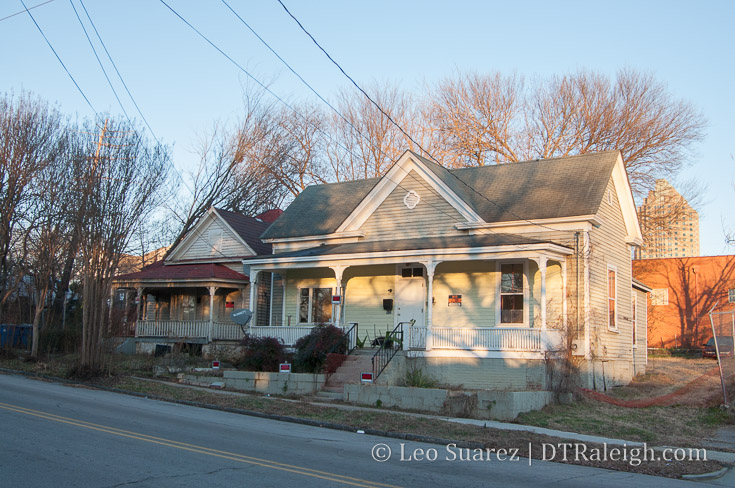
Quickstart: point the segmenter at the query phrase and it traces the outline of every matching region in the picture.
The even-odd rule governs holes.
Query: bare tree
[[[83,224],[80,239],[80,248],[82,260],[83,300],[83,331],[81,367],[93,371],[98,371],[102,366],[106,319],[107,301],[111,294],[112,278],[123,254],[127,249],[136,229],[141,226],[161,202],[170,162],[167,149],[159,145],[151,145],[132,127],[126,124],[107,120],[103,127],[89,128],[89,132],[98,132],[99,138],[88,138],[84,153],[90,157],[76,160],[75,174],[79,175],[77,192],[81,197],[82,220]]]
[[[73,213],[68,210],[74,207],[73,201],[76,196],[68,190],[74,186],[74,174],[68,170],[69,158],[73,157],[73,148],[69,146],[70,139],[66,138],[65,151],[58,151],[55,158],[36,176],[33,187],[33,205],[29,212],[23,239],[25,260],[24,265],[27,275],[32,279],[34,298],[34,310],[32,322],[33,331],[31,353],[33,357],[38,357],[41,317],[44,311],[49,309],[50,298],[57,292],[56,285],[71,239],[74,228]]]
[[[523,80],[515,75],[505,76],[497,72],[487,75],[457,73],[454,78],[447,78],[430,90],[424,109],[424,123],[429,127],[425,130],[434,135],[430,151],[438,160],[451,167],[474,166],[519,161],[522,155],[524,127],[522,117],[524,106]]]
[[[425,103],[426,123],[431,127],[426,130],[434,135],[434,144],[446,165],[477,165],[573,155],[615,149],[622,151],[634,192],[639,196],[653,187],[657,178],[672,179],[687,161],[692,145],[703,138],[706,120],[690,103],[674,98],[663,84],[650,75],[622,69],[613,80],[601,74],[585,72],[536,80],[528,89],[516,76],[459,74],[437,85]]]
[[[341,181],[378,177],[382,176],[406,149],[413,148],[410,140],[369,100],[361,93],[354,91],[341,91],[337,107],[339,114],[333,114],[330,121],[330,134],[326,149],[334,180]],[[408,95],[387,84],[381,85],[375,84],[371,90],[371,97],[399,124],[409,133],[414,132],[411,101]]]
[[[59,112],[40,99],[28,93],[21,93],[21,96],[6,95],[0,99],[0,316],[7,300],[17,289],[24,276],[22,263],[25,259],[22,238],[23,234],[18,232],[19,227],[28,217],[29,210],[33,205],[33,201],[31,188],[39,174],[53,161],[59,151],[59,144],[64,135],[62,116]]]

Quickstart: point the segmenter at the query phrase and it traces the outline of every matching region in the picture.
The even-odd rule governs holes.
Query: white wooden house
[[[251,307],[255,314],[252,332],[264,335],[302,334],[318,323],[358,324],[358,337],[371,339],[397,327],[403,332],[402,351],[395,361],[409,361],[443,383],[478,388],[528,390],[548,388],[549,358],[569,351],[575,358],[583,385],[597,388],[626,382],[645,369],[646,327],[643,307],[635,307],[631,263],[631,247],[643,243],[624,163],[618,151],[528,162],[449,170],[408,150],[382,178],[307,187],[261,237],[273,252],[245,257],[243,273],[254,283],[245,302],[256,304],[255,296],[269,297],[268,307]]]

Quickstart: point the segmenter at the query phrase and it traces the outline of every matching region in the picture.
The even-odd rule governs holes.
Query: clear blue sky
[[[696,155],[683,177],[696,176],[709,190],[700,208],[701,251],[704,256],[734,252],[724,244],[723,226],[735,228],[735,161],[731,158],[735,151],[735,2],[727,1],[527,1],[309,1],[283,0],[292,12],[352,77],[365,86],[374,81],[392,81],[413,92],[458,70],[515,72],[527,79],[588,69],[612,75],[623,66],[649,72],[666,84],[673,95],[690,101],[708,118],[707,138],[695,148]],[[197,139],[218,120],[233,120],[239,113],[246,76],[200,38],[157,0],[83,0],[93,21],[137,102],[159,139],[174,146],[175,164],[180,168],[191,166]],[[86,117],[94,114],[63,70],[26,13],[0,21],[0,92],[28,90],[59,104],[64,112]],[[219,1],[166,0],[170,5],[261,81],[273,81],[272,90],[289,100],[319,102]],[[330,99],[349,83],[288,17],[276,0],[247,1],[227,0],[234,9],[325,98]],[[121,112],[92,52],[68,0],[55,0],[31,11],[42,29],[97,111]],[[21,0],[0,0],[0,19],[22,10]],[[118,81],[115,85],[128,113],[135,114],[135,109]],[[25,0],[29,8],[46,0]],[[78,0],[73,1],[86,21]]]

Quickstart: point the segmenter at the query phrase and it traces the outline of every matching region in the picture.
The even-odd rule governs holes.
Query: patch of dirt
[[[704,407],[723,404],[722,387],[719,368],[716,361],[706,359],[656,358],[649,360],[646,374],[638,377],[627,386],[613,389],[608,394],[582,389],[587,397],[613,405],[632,408],[643,408],[653,406],[661,406],[682,405]],[[735,358],[723,358],[723,375],[727,386],[728,400],[731,401],[735,395]]]

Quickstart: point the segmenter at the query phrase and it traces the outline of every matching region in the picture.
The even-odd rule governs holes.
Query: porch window
[[[501,313],[501,324],[523,324],[524,320],[524,304],[523,263],[501,264],[501,287],[500,291]]]
[[[617,316],[616,312],[617,302],[616,273],[616,269],[609,267],[608,270],[608,327],[612,329],[617,329]]]
[[[182,320],[189,321],[196,320],[196,297],[192,295],[184,295],[182,298]]]
[[[331,301],[332,295],[332,288],[301,288],[299,296],[299,323],[326,323],[331,322],[332,314],[332,305]]]

